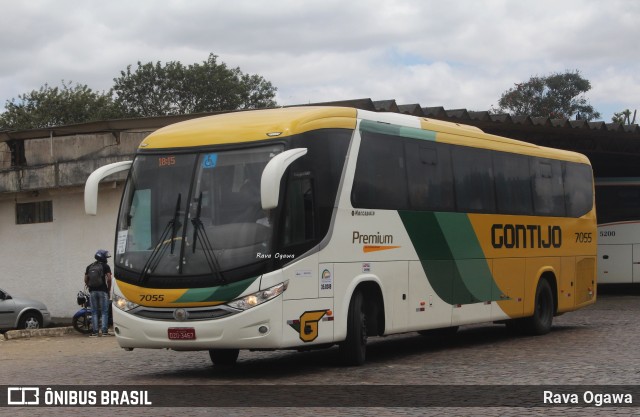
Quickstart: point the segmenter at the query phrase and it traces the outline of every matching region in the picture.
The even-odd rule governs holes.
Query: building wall
[[[29,139],[24,142],[26,165],[12,168],[10,150],[4,142],[0,146],[0,287],[13,295],[40,300],[46,304],[54,318],[69,320],[79,308],[76,302],[76,293],[84,287],[83,279],[86,266],[91,262],[97,249],[106,249],[113,253],[115,237],[115,225],[126,172],[122,172],[102,180],[99,192],[97,217],[86,215],[84,211],[84,184],[89,174],[99,167],[114,162],[132,159],[138,145],[154,128],[143,131],[122,132],[118,134],[106,133],[91,133]],[[16,224],[16,203],[52,201],[53,222],[27,224]]]
[[[11,294],[40,300],[46,304],[54,318],[70,318],[80,308],[76,303],[76,293],[84,287],[83,279],[86,266],[93,261],[93,256],[97,249],[106,249],[113,253],[116,218],[123,186],[108,182],[100,189],[97,216],[89,216],[84,213],[84,196],[82,188],[59,190],[46,190],[17,196],[13,199],[4,198],[0,200],[0,257],[2,265],[0,276],[0,287]],[[16,202],[20,203],[51,200],[53,207],[53,222],[26,224],[16,224]],[[112,260],[108,263],[113,268]]]

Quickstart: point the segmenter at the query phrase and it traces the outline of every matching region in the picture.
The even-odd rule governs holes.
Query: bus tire
[[[523,321],[524,329],[523,329],[527,334],[536,335],[542,335],[547,333],[551,330],[554,313],[555,312],[554,299],[551,287],[549,283],[546,279],[540,279],[536,291],[534,309],[534,314]]]
[[[209,349],[209,355],[214,366],[223,366],[227,367],[234,366],[236,362],[239,355],[239,349]]]
[[[340,357],[344,365],[353,366],[360,366],[365,362],[366,356],[367,333],[366,316],[364,308],[364,298],[361,290],[354,293],[350,303],[347,321],[347,335],[345,340],[339,346]]]

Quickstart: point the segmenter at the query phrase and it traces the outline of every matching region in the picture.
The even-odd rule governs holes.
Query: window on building
[[[49,222],[53,221],[52,201],[39,201],[41,202],[19,203],[16,204],[16,224],[28,224]]]

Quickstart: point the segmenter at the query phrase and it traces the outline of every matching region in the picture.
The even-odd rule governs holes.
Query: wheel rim
[[[25,325],[25,329],[38,329],[39,327],[39,323],[37,319],[33,317],[30,317],[26,320]]]

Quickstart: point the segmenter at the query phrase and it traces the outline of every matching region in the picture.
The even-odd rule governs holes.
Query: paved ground
[[[640,379],[640,296],[623,290],[601,295],[595,306],[555,318],[553,331],[548,335],[537,337],[512,336],[501,325],[464,326],[455,338],[446,341],[429,339],[415,333],[372,340],[369,346],[367,362],[363,367],[343,368],[337,362],[336,349],[310,352],[241,352],[237,368],[230,370],[212,368],[207,352],[177,352],[162,350],[137,350],[126,352],[118,348],[115,338],[90,338],[77,334],[63,336],[0,341],[0,385],[58,385],[62,384],[153,385],[277,385],[306,384],[336,387],[367,384],[408,386],[430,384],[460,385],[639,385]],[[545,407],[523,408],[344,408],[254,408],[209,409],[151,408],[134,410],[136,415],[223,415],[227,416],[280,415],[290,416],[319,415],[481,415],[493,416],[515,415],[640,415],[640,408],[553,408]],[[42,415],[83,415],[90,411],[85,408],[65,409],[48,409]],[[46,409],[13,409],[10,414],[32,416]],[[112,415],[115,409],[91,409],[91,415]],[[633,400],[640,406],[640,396]]]

